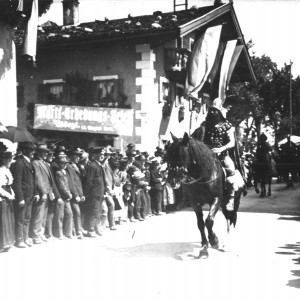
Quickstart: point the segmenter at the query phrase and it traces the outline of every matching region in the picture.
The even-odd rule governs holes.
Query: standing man
[[[48,207],[49,201],[53,201],[55,197],[53,191],[54,179],[51,172],[49,165],[45,161],[47,157],[49,150],[45,144],[39,144],[36,149],[37,155],[32,164],[34,169],[36,190],[35,195],[36,200],[33,204],[33,213],[32,232],[33,242],[36,244],[41,244],[42,241],[47,242],[47,238],[44,236],[44,232],[48,211]]]
[[[102,203],[104,199],[104,193],[106,189],[106,185],[104,173],[101,163],[104,159],[105,152],[104,147],[96,147],[93,149],[94,153],[94,158],[91,163],[87,167],[86,172],[85,193],[87,200],[88,209],[87,210],[87,220],[86,224],[88,233],[87,234],[88,237],[97,237],[95,229],[98,225],[98,220],[100,216],[100,210]]]
[[[77,164],[78,164],[80,157],[84,150],[78,149],[73,149],[69,151],[70,164],[69,162],[66,169],[68,176],[73,184],[73,188],[71,189],[72,197],[71,202],[71,206],[73,213],[74,223],[75,225],[76,235],[79,239],[83,239],[83,231],[81,219],[81,212],[79,204],[85,201],[85,196],[84,198],[81,179],[81,174]]]
[[[29,228],[32,212],[32,205],[34,200],[37,201],[39,200],[39,196],[34,196],[34,189],[35,185],[34,178],[34,172],[31,161],[33,158],[34,151],[36,147],[33,143],[29,142],[23,142],[20,146],[22,153],[17,159],[11,171],[14,178],[14,181],[12,187],[15,193],[16,200],[15,205],[15,216],[16,238],[16,246],[19,248],[24,248],[31,247],[32,243],[29,238]]]

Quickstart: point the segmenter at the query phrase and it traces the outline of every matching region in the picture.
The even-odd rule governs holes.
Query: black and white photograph
[[[187,299],[228,300],[300,299],[300,0],[0,0],[0,298],[4,300],[75,300],[96,299],[119,300],[183,300]]]

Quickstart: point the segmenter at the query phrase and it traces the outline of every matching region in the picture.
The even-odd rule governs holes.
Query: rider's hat
[[[223,101],[219,98],[215,98],[211,104],[209,108],[210,110],[210,108],[214,108],[218,110],[221,114],[224,119],[226,119],[226,116],[227,110],[223,105]]]

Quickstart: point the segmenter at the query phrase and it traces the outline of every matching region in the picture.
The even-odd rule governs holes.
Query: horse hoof
[[[207,259],[209,256],[207,249],[204,249],[200,251],[199,256],[198,258],[201,259]]]
[[[259,189],[255,189],[256,194],[259,194],[260,192],[260,190]]]

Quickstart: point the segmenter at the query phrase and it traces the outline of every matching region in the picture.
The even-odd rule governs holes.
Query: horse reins
[[[220,166],[218,169],[218,173],[216,177],[215,178],[208,181],[202,182],[198,182],[202,179],[201,177],[198,179],[196,179],[186,183],[186,182],[181,181],[183,184],[190,185],[197,183],[200,184],[208,184],[213,182],[219,177],[220,173]]]

